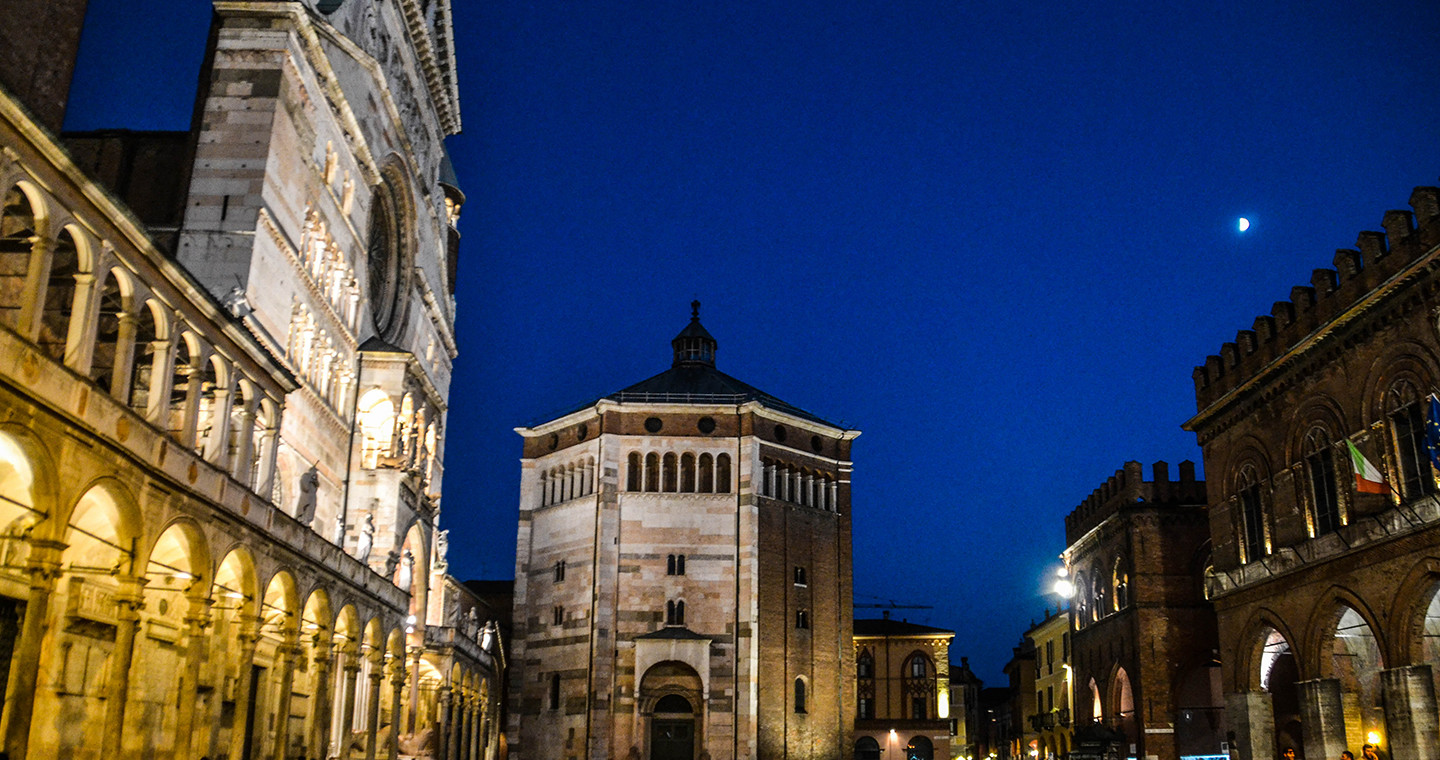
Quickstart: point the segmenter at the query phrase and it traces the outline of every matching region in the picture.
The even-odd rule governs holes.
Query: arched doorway
[[[688,700],[677,694],[668,694],[656,702],[651,718],[650,744],[652,760],[692,760],[694,756],[694,712]]]
[[[1275,743],[1278,750],[1295,749],[1298,753],[1303,752],[1301,717],[1297,684],[1299,680],[1298,666],[1289,642],[1277,629],[1269,628],[1262,632],[1263,644],[1259,659],[1259,681],[1262,689],[1270,694],[1275,727]]]
[[[855,744],[855,756],[856,760],[881,760],[882,755],[880,746],[878,742],[875,738],[868,736],[863,736],[858,738]]]
[[[694,760],[704,741],[701,728],[703,724],[703,685],[697,671],[686,663],[676,660],[667,660],[655,664],[645,671],[639,689],[641,716],[648,723],[644,735],[648,745],[648,759],[653,760]]]
[[[933,744],[927,737],[917,735],[912,738],[908,744],[905,751],[905,756],[906,760],[933,760],[934,753]]]

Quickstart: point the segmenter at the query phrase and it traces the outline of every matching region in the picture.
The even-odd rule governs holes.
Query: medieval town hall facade
[[[701,326],[697,315],[674,340],[672,369],[542,424],[520,429],[523,445],[508,739],[518,758],[834,758],[848,753],[855,714],[851,587],[850,448],[858,432],[829,423],[716,370],[716,340]]]

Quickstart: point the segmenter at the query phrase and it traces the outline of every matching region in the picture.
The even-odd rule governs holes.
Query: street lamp
[[[1056,573],[1057,578],[1052,587],[1052,591],[1067,600],[1073,598],[1076,590],[1074,584],[1069,578],[1069,573],[1068,568],[1061,566]]]

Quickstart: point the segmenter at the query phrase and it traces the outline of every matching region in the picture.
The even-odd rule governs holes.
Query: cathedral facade
[[[516,758],[832,758],[850,754],[855,700],[851,574],[850,447],[858,432],[834,425],[720,372],[715,366],[716,342],[699,322],[698,313],[674,340],[672,369],[542,424],[517,429],[523,439],[521,502],[517,550],[509,735]]]
[[[131,758],[494,757],[503,750],[498,716],[503,658],[495,626],[475,615],[476,599],[446,572],[446,538],[438,523],[451,363],[460,194],[444,155],[443,138],[460,130],[448,1],[216,2],[193,128],[185,133],[57,135],[85,3],[25,1],[0,23],[7,47],[37,33],[52,42],[21,64],[7,54],[0,77],[0,535],[0,734],[9,757]]]

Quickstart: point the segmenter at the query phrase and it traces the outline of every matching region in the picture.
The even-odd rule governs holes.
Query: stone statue
[[[442,573],[448,571],[448,530],[439,530],[436,534],[434,557],[432,564],[435,571]]]
[[[414,576],[414,571],[415,559],[413,553],[409,550],[405,550],[402,559],[399,564],[399,571],[395,578],[395,585],[402,589],[409,589]]]
[[[356,558],[363,562],[367,561],[373,546],[374,523],[372,515],[366,514],[365,521],[361,533],[357,542],[356,554]]]
[[[294,515],[297,520],[308,526],[313,522],[317,503],[319,480],[317,468],[312,465],[301,477],[299,483],[299,493],[295,506]]]
[[[386,556],[384,572],[384,576],[390,578],[395,578],[396,569],[400,562],[401,557],[398,551],[392,550]]]
[[[233,317],[242,319],[249,315],[253,312],[253,307],[249,304],[246,292],[241,286],[237,285],[230,290],[222,300],[222,304]]]

